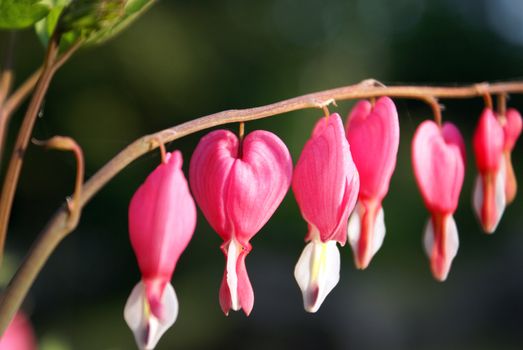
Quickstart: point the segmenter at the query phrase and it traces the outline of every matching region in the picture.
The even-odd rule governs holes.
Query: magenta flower
[[[360,177],[360,187],[357,205],[349,220],[348,231],[348,238],[353,250],[356,266],[361,269],[365,269],[382,244],[385,235],[384,212],[382,208],[382,202],[388,191],[390,180],[396,164],[396,160],[399,143],[399,122],[396,108],[392,100],[387,97],[380,97],[373,107],[369,101],[363,100],[358,102],[352,110],[347,121],[346,133],[351,149],[352,156]]]
[[[18,312],[0,339],[0,350],[37,350],[37,343],[32,326],[29,320],[22,312]]]
[[[341,119],[338,114],[333,114],[329,117],[321,118],[317,123],[310,138],[305,145],[295,168],[292,184],[292,188],[303,217],[308,224],[308,231],[305,241],[309,242],[304,249],[295,268],[294,274],[303,295],[305,311],[316,312],[330,291],[335,287],[339,280],[340,262],[340,256],[335,242],[339,242],[343,247],[347,239],[347,226],[348,218],[356,203],[359,187],[359,176],[351,156],[349,144],[346,138]]]
[[[243,141],[239,141],[236,135],[226,130],[216,130],[203,137],[194,151],[190,166],[190,184],[196,200],[205,217],[224,242],[221,247],[227,262],[219,294],[220,304],[226,316],[231,308],[235,311],[242,309],[248,316],[253,308],[254,294],[246,269],[245,259],[251,248],[250,240],[266,223],[282,201],[290,185],[292,174],[292,160],[285,144],[275,135],[266,131],[257,130],[247,135]]]
[[[511,108],[506,111],[506,116],[500,116],[502,127],[503,125],[504,137],[504,145],[503,150],[506,178],[506,184],[505,191],[507,204],[511,203],[515,198],[517,190],[517,183],[511,159],[511,154],[517,140],[522,132],[523,122],[521,115],[517,110]]]
[[[424,233],[424,244],[425,250],[430,260],[433,276],[440,281],[444,281],[447,277],[452,261],[457,253],[459,245],[458,231],[453,216],[457,208],[464,178],[465,166],[465,148],[463,139],[458,129],[452,123],[444,123],[441,128],[433,121],[427,120],[420,124],[415,133],[412,143],[412,159],[415,177],[426,207],[431,214]]]
[[[473,137],[473,147],[477,166],[479,174],[476,180],[473,195],[473,206],[483,228],[486,233],[493,233],[495,230],[500,220],[506,204],[506,169],[503,156],[504,141],[504,132],[493,111],[489,108],[485,108],[480,118]]]
[[[193,234],[196,223],[196,210],[194,202],[190,194],[187,182],[182,171],[182,154],[178,151],[166,155],[165,162],[157,167],[147,178],[132,197],[129,209],[129,228],[131,244],[136,255],[142,278],[133,290],[125,306],[124,317],[128,325],[133,332],[137,343],[140,349],[153,349],[164,332],[175,322],[178,312],[178,303],[176,295],[170,281],[177,262],[181,254],[188,244]]]

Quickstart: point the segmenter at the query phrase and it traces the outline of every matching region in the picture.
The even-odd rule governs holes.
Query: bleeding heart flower
[[[507,204],[510,204],[515,198],[517,190],[517,183],[511,159],[511,154],[517,140],[522,132],[523,122],[521,115],[517,110],[511,108],[506,111],[506,116],[500,116],[499,119],[503,128],[504,134],[504,145],[503,150],[506,178],[506,182],[505,191]]]
[[[350,113],[347,123],[346,132],[354,162],[358,171],[360,179],[360,187],[357,205],[349,220],[348,229],[348,237],[354,253],[356,267],[365,269],[374,255],[382,245],[385,234],[384,213],[382,207],[382,201],[388,191],[390,180],[396,164],[396,160],[399,143],[399,122],[396,108],[392,100],[387,97],[380,97],[373,107],[369,101],[363,100],[358,102]]]
[[[453,259],[457,253],[459,242],[458,233],[453,214],[456,210],[464,178],[465,162],[465,148],[463,139],[458,129],[452,123],[444,123],[441,128],[433,121],[428,120],[420,124],[415,133],[412,143],[412,159],[415,177],[426,207],[431,214],[424,233],[424,242],[425,250],[430,259],[432,273],[437,280],[444,281],[447,277]]]
[[[37,342],[29,319],[22,313],[18,312],[0,339],[0,350],[37,350]]]
[[[179,257],[188,244],[193,234],[196,223],[196,207],[190,194],[187,182],[182,171],[182,154],[178,151],[166,155],[165,162],[157,167],[147,178],[132,197],[129,209],[129,229],[131,243],[137,258],[142,277],[141,281],[134,288],[125,306],[124,317],[135,336],[136,341],[140,349],[153,349],[164,332],[175,322],[178,312],[178,302],[173,286],[169,283]]]
[[[486,233],[493,233],[495,230],[500,220],[506,204],[506,170],[505,161],[503,157],[503,150],[505,142],[504,132],[502,127],[491,109],[485,108],[480,118],[473,137],[473,147],[477,166],[479,173],[476,179],[473,195],[473,206],[483,228]]]
[[[336,246],[336,241],[344,245],[347,239],[347,226],[348,218],[355,205],[359,188],[359,176],[351,156],[350,147],[345,135],[341,119],[338,114],[334,114],[329,117],[321,118],[317,123],[310,138],[305,145],[295,169],[292,184],[293,191],[302,214],[308,225],[308,231],[305,241],[308,242],[297,263],[294,274],[303,295],[305,311],[316,312],[330,291],[335,287],[339,280],[340,262],[339,252]]]
[[[292,176],[292,159],[284,143],[275,135],[266,131],[257,130],[247,135],[243,141],[239,141],[236,135],[226,130],[218,130],[210,133],[201,139],[192,156],[190,167],[190,184],[196,200],[208,222],[224,241],[221,247],[227,261],[219,295],[221,307],[226,316],[231,308],[236,311],[243,309],[246,315],[250,314],[254,301],[254,294],[245,266],[245,259],[251,248],[249,241],[266,223],[280,204],[289,188]]]

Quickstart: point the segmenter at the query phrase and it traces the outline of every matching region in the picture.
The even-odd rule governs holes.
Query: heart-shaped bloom
[[[440,281],[444,281],[447,277],[453,259],[457,253],[459,242],[458,234],[453,215],[457,208],[464,178],[465,166],[465,148],[463,139],[458,129],[452,123],[444,123],[441,128],[434,121],[428,120],[420,124],[415,133],[412,143],[412,160],[415,177],[426,207],[431,214],[424,233],[424,244],[425,250],[430,260],[433,276]]]
[[[489,108],[485,108],[481,115],[473,137],[473,147],[475,156],[476,164],[479,174],[476,179],[473,195],[473,206],[483,228],[486,233],[493,233],[495,230],[500,220],[506,204],[506,172],[505,161],[503,155],[505,140],[503,128],[497,119],[493,111]]]
[[[0,350],[37,350],[37,342],[30,321],[22,312],[18,312],[4,333],[0,338]]]
[[[511,158],[511,154],[517,140],[522,132],[523,124],[522,115],[515,109],[511,108],[506,111],[506,116],[499,116],[504,132],[504,144],[503,151],[506,173],[506,184],[505,191],[507,204],[511,203],[515,198],[517,190],[517,184]]]
[[[336,240],[343,246],[347,239],[347,226],[348,218],[356,203],[359,187],[359,177],[351,155],[349,144],[346,138],[341,119],[337,113],[330,116],[322,118],[317,122],[311,137],[306,143],[296,166],[292,183],[293,191],[303,217],[308,224],[308,231],[305,241],[309,242],[302,253],[295,268],[294,274],[303,295],[305,311],[316,312],[330,291],[335,287],[339,280],[340,262],[340,256],[336,244]]]
[[[162,335],[175,322],[178,311],[178,303],[176,295],[170,281],[177,262],[181,254],[188,244],[194,232],[196,221],[196,207],[190,194],[187,182],[182,171],[182,154],[178,151],[166,155],[165,162],[158,166],[147,178],[132,197],[129,208],[129,224],[130,240],[138,262],[142,277],[141,281],[134,288],[125,306],[124,317],[127,323],[133,332],[137,343],[140,349],[153,349]]]
[[[388,191],[390,180],[396,164],[396,160],[399,143],[399,122],[396,108],[392,100],[387,97],[382,97],[376,101],[374,106],[367,100],[359,101],[354,107],[349,115],[346,127],[346,133],[353,159],[360,177],[360,188],[356,208],[350,217],[348,228],[348,238],[353,250],[356,266],[361,269],[365,269],[374,255],[382,245],[385,234],[384,214],[382,206],[382,201]]]
[[[286,146],[277,136],[269,132],[258,130],[250,133],[241,142],[233,132],[225,130],[217,130],[208,134],[201,139],[192,156],[190,167],[190,184],[196,200],[204,215],[212,227],[224,241],[221,248],[226,258],[226,266],[219,294],[221,307],[226,316],[231,308],[236,311],[242,309],[248,316],[253,308],[254,294],[246,269],[245,259],[251,248],[250,240],[266,223],[280,204],[289,188],[292,176],[292,159]]]

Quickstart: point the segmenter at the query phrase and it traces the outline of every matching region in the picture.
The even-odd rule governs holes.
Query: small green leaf
[[[57,24],[60,16],[64,8],[69,4],[71,0],[48,0],[52,8],[46,17],[41,20],[35,24],[36,33],[45,48],[48,44],[49,40],[52,35]]]
[[[52,8],[48,15],[35,25],[35,30],[43,45],[47,46],[49,40],[55,30],[61,32],[60,49],[63,51],[78,40],[82,39],[84,44],[92,45],[101,43],[113,37],[129,25],[153,4],[156,0],[47,0]]]
[[[31,26],[38,21],[46,16],[50,10],[49,2],[42,0],[0,0],[0,29],[19,29]]]

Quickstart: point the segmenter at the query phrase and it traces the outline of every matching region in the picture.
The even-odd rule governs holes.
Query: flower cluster
[[[290,154],[283,141],[271,132],[256,130],[244,137],[225,130],[216,130],[203,137],[197,146],[191,159],[188,184],[181,169],[182,157],[179,151],[164,156],[163,163],[154,170],[133,196],[129,209],[129,228],[131,241],[142,276],[127,301],[124,315],[140,349],[153,349],[161,336],[175,322],[179,303],[170,282],[176,263],[192,236],[196,225],[196,208],[188,186],[204,216],[223,241],[222,248],[226,261],[218,298],[223,312],[243,310],[249,316],[254,304],[254,294],[246,268],[246,258],[252,248],[250,241],[269,220],[291,187],[308,229],[305,239],[306,245],[295,267],[294,276],[303,295],[304,309],[315,313],[340,279],[340,255],[336,242],[343,246],[348,240],[352,248],[356,267],[364,270],[383,243],[385,232],[383,201],[388,191],[390,180],[395,168],[400,136],[398,116],[394,102],[386,96],[373,101],[359,101],[349,114],[345,127],[339,114],[326,115],[318,120],[294,168]],[[458,128],[450,122],[441,124],[428,120],[419,125],[412,141],[412,161],[415,178],[425,205],[430,214],[423,239],[433,275],[438,280],[445,281],[459,246],[458,231],[453,215],[457,208],[465,174],[465,143]],[[482,114],[474,136],[473,147],[479,173],[475,186],[473,204],[483,228],[488,234],[495,230],[506,204],[512,201],[516,192],[516,182],[511,161],[511,152],[522,128],[522,117],[516,110],[510,109],[503,115],[497,115],[487,107]]]

